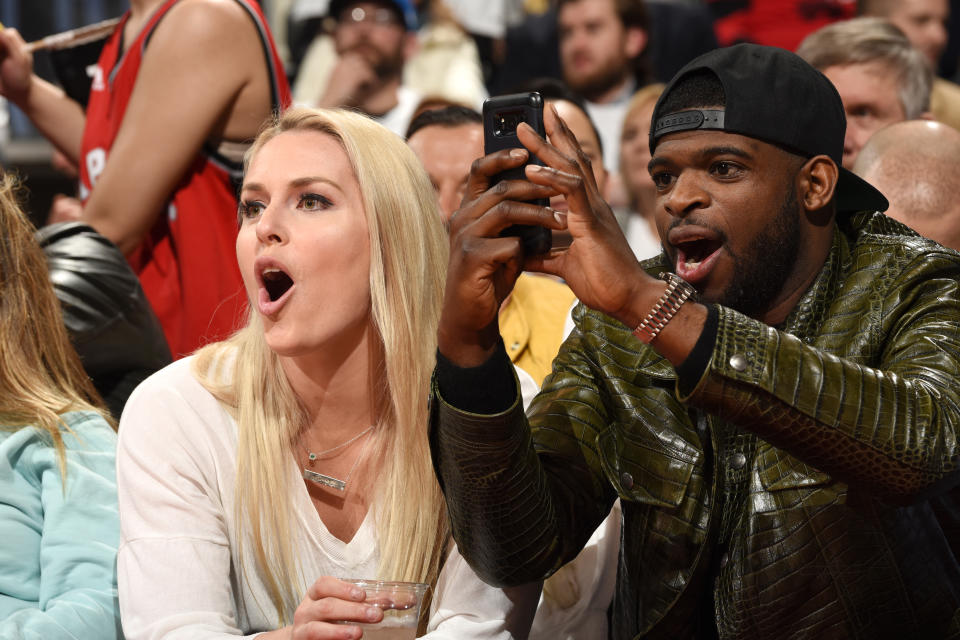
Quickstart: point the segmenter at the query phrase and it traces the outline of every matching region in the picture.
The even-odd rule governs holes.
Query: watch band
[[[658,277],[667,282],[667,288],[646,316],[633,332],[634,336],[645,344],[650,344],[679,310],[683,303],[690,299],[696,300],[696,291],[693,286],[675,274],[667,272],[661,272]]]

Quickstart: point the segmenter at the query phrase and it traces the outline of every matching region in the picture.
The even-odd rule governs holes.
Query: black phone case
[[[516,148],[524,148],[516,136],[516,126],[521,122],[527,122],[540,136],[545,136],[543,121],[543,100],[538,92],[494,96],[483,102],[484,140],[485,153],[489,154],[503,149]],[[522,240],[525,253],[540,254],[549,251],[552,243],[550,230],[542,226],[514,225],[501,231],[502,236],[519,236]],[[525,180],[524,165],[495,175],[492,179],[493,184],[502,180]],[[544,164],[538,157],[532,155],[526,164]],[[538,199],[530,202],[546,207],[550,202],[546,199]]]

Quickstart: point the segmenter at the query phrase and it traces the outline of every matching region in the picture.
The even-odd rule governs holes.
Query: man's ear
[[[624,49],[627,59],[632,60],[641,54],[647,45],[648,40],[648,36],[645,30],[639,27],[630,27],[626,29],[625,38]]]
[[[835,162],[826,155],[819,155],[811,158],[802,166],[797,176],[797,190],[801,204],[809,212],[814,212],[822,210],[830,204],[834,195],[839,175],[839,170]]]

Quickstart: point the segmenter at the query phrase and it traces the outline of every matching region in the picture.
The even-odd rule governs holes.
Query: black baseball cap
[[[835,199],[838,213],[866,210],[885,211],[889,202],[876,188],[841,166],[846,122],[842,99],[829,79],[794,53],[784,49],[752,44],[739,44],[708,52],[691,61],[676,74],[664,90],[654,109],[649,144],[652,154],[662,136],[679,131],[698,129],[710,129],[739,134],[774,144],[804,157],[828,155],[840,169]],[[712,72],[722,85],[725,95],[724,109],[686,109],[673,113],[662,113],[664,102],[678,81],[690,73],[704,70]]]

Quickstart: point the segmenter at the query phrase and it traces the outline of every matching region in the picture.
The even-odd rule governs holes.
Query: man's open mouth
[[[699,238],[676,243],[675,246],[677,250],[677,264],[681,263],[689,269],[694,269],[700,265],[704,260],[719,250],[722,245],[719,239],[713,238]]]

